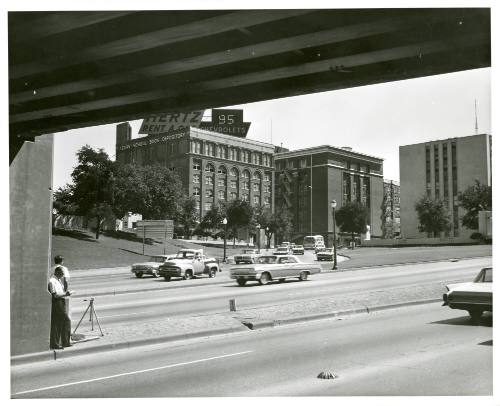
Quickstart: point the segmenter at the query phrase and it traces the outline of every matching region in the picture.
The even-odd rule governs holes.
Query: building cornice
[[[349,151],[345,149],[331,146],[329,145],[323,145],[321,146],[301,149],[292,151],[276,153],[274,155],[275,160],[285,159],[292,158],[301,157],[323,153],[331,153],[342,156],[352,158],[361,158],[367,161],[382,164],[385,158],[381,158],[353,151]]]

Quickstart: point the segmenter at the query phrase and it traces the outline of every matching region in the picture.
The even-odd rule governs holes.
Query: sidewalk
[[[277,326],[287,324],[329,318],[336,318],[361,313],[368,313],[378,310],[395,307],[435,302],[438,307],[445,289],[441,283],[433,283],[416,286],[363,292],[363,298],[356,294],[349,294],[334,298],[299,301],[282,305],[240,309],[236,300],[236,311],[230,313],[228,304],[228,311],[223,313],[190,317],[178,317],[166,318],[156,323],[131,323],[114,326],[112,332],[103,327],[104,337],[99,337],[99,328],[94,323],[94,331],[91,331],[88,320],[77,330],[88,338],[96,338],[89,341],[75,343],[73,347],[55,351],[49,351],[10,358],[12,365],[39,361],[73,357],[79,355],[119,349],[125,349],[144,345],[184,340],[190,338],[210,336]]]

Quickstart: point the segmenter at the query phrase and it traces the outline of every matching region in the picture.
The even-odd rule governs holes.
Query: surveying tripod
[[[89,320],[91,323],[91,330],[94,331],[94,317],[97,324],[98,326],[102,337],[103,336],[104,336],[100,325],[99,320],[95,311],[94,304],[94,299],[93,297],[88,301],[90,302],[80,320],[75,328],[73,332],[73,334],[75,334],[83,319],[87,313],[88,311],[90,316]],[[84,299],[85,302],[88,299]]]

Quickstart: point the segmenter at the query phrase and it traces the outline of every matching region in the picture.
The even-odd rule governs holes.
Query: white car
[[[131,272],[134,273],[137,278],[142,278],[143,275],[152,275],[154,278],[159,276],[158,270],[159,271],[159,266],[172,259],[175,258],[175,254],[171,254],[169,255],[155,255],[150,257],[148,262],[137,263],[133,264],[131,268]]]
[[[289,278],[297,278],[301,281],[307,280],[308,276],[314,274],[321,272],[321,268],[318,264],[300,262],[296,256],[290,255],[264,255],[257,258],[256,263],[251,265],[230,269],[230,277],[237,280],[238,285],[243,286],[249,281],[258,281],[262,286],[272,281],[277,280],[281,282]]]
[[[449,285],[446,286],[448,292],[443,295],[443,306],[448,306],[453,309],[467,310],[474,323],[478,321],[484,311],[492,311],[492,298],[493,294],[492,289],[492,268],[483,268],[475,278],[473,282],[469,282]]]

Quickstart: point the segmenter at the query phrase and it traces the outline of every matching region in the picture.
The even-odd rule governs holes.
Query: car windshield
[[[298,245],[293,248],[297,249],[301,249],[304,247],[302,245]]]
[[[176,258],[183,258],[190,259],[194,258],[194,253],[192,252],[179,252],[178,254],[177,252]]]
[[[283,251],[287,252],[288,250],[288,248],[286,247],[278,247],[277,251]]]
[[[277,258],[273,256],[262,256],[257,259],[257,263],[260,264],[273,264],[277,263]]]
[[[482,269],[481,271],[475,279],[474,281],[475,283],[479,283],[492,282],[492,268],[484,268],[486,269]]]

